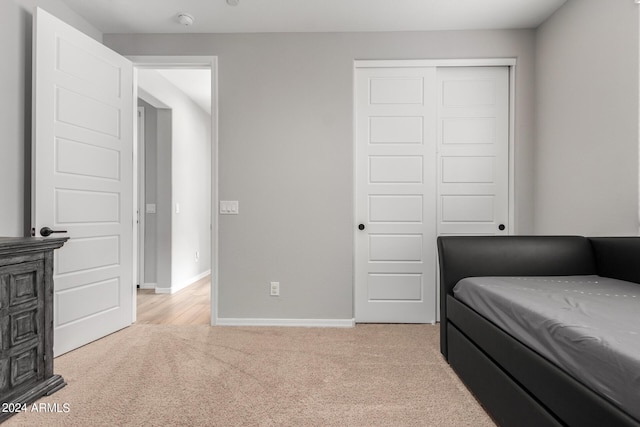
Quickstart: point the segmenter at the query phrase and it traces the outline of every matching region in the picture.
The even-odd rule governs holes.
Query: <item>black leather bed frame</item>
[[[578,236],[448,236],[437,238],[440,269],[441,351],[447,361],[492,417],[500,426],[574,426],[587,427],[640,426],[640,422],[607,400],[586,387],[529,348],[507,334],[463,303],[453,298],[453,288],[461,278],[476,276],[534,276],[597,275],[640,283],[640,237],[589,238]]]

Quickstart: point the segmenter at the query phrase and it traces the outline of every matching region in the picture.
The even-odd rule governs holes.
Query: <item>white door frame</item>
[[[217,208],[219,198],[218,183],[218,66],[216,56],[126,56],[134,65],[134,98],[135,110],[137,115],[137,100],[138,96],[137,81],[137,69],[151,69],[164,68],[183,69],[206,68],[211,70],[211,295],[210,302],[211,316],[210,325],[216,325],[218,318],[218,222]],[[134,291],[133,314],[134,323],[136,318],[136,294]],[[138,268],[137,263],[134,267],[135,275]],[[134,128],[134,137],[138,134]],[[138,173],[136,169],[134,176]],[[134,187],[138,184],[134,183]]]
[[[509,152],[508,161],[509,165],[508,192],[508,216],[509,220],[508,229],[508,235],[514,234],[515,228],[515,173],[514,169],[515,161],[515,98],[516,58],[481,58],[477,59],[441,59],[419,60],[354,60],[353,78],[355,82],[356,68],[400,68],[423,67],[487,67],[494,66],[509,67]],[[357,160],[356,121],[353,119],[353,157],[354,161],[353,174],[353,201],[357,198],[356,190],[357,174],[356,166]],[[353,241],[353,268],[356,269],[356,238],[355,225],[358,219],[354,208],[353,222],[354,226]],[[353,117],[356,118],[355,83],[353,87]],[[355,274],[352,288],[353,294],[353,313],[355,319]],[[440,304],[436,303],[436,319],[440,320]],[[440,288],[436,285],[436,302],[440,300]]]

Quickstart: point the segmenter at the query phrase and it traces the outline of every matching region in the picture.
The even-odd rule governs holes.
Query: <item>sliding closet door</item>
[[[436,264],[435,244],[436,228],[435,194],[436,188],[436,69],[432,68],[372,68],[356,69],[356,220],[355,310],[357,322],[424,323],[435,321],[436,309],[434,281]]]
[[[357,322],[428,323],[437,321],[436,236],[442,234],[508,234],[509,228],[509,67],[454,66],[426,61],[372,61],[355,67],[355,170],[355,318]]]
[[[509,166],[509,67],[443,67],[437,69],[438,117],[438,183],[437,214],[439,235],[493,235],[508,234],[509,206],[508,194]]]

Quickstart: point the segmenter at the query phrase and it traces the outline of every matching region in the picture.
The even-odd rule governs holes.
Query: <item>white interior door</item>
[[[438,105],[438,235],[464,234],[497,235],[509,233],[509,67],[441,67],[437,69]]]
[[[46,226],[56,230],[65,230],[70,239],[56,254],[54,278],[54,354],[59,355],[130,325],[132,320],[133,266],[133,70],[129,61],[87,36],[38,8],[34,21],[33,160],[33,226],[38,235],[41,228]]]
[[[435,212],[436,172],[435,148],[436,140],[436,69],[432,67],[416,68],[356,68],[356,220],[360,229],[356,230],[355,303],[356,322],[428,323],[436,321],[435,281],[436,256],[435,251],[436,221]]]

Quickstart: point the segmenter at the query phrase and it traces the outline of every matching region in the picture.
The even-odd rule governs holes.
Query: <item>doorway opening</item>
[[[137,170],[136,195],[138,220],[137,257],[135,279],[137,290],[133,292],[134,322],[161,324],[215,324],[217,284],[217,219],[214,213],[217,206],[217,116],[216,57],[133,57],[137,104],[139,110],[138,117]]]

